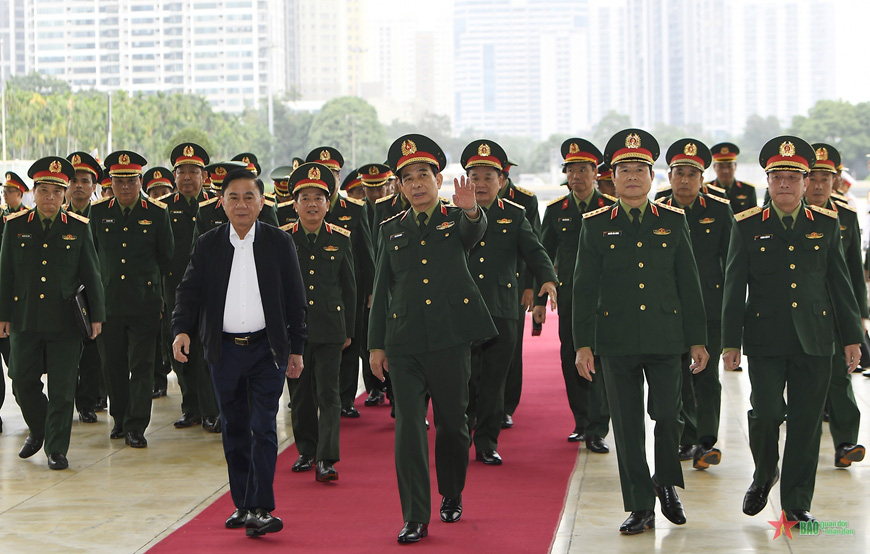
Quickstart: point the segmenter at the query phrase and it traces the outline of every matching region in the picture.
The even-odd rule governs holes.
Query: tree
[[[15,88],[26,91],[37,92],[44,95],[61,94],[70,92],[70,85],[63,80],[36,72],[31,72],[30,74],[24,75],[15,75],[8,78],[6,84],[7,88]]]
[[[375,108],[362,99],[355,97],[340,97],[327,101],[320,111],[314,116],[308,138],[308,151],[322,145],[333,146],[341,152],[345,160],[345,168],[354,169],[360,165],[373,162],[379,163],[384,160],[387,147],[387,142],[384,127],[378,120]]]
[[[839,150],[844,164],[855,175],[862,178],[867,175],[866,160],[865,156],[870,144],[870,103],[865,102],[854,105],[841,100],[821,100],[810,109],[807,116],[797,116],[793,118],[789,133],[800,137],[812,143],[823,142],[833,145]]]
[[[772,138],[782,134],[782,130],[778,119],[773,115],[764,118],[757,114],[753,114],[747,118],[744,133],[739,145],[741,149],[741,154],[745,159],[747,154],[755,157],[765,143]]]
[[[605,114],[595,127],[592,141],[599,149],[603,150],[607,142],[618,132],[631,126],[630,116],[611,110]]]
[[[176,146],[182,143],[189,142],[196,144],[204,148],[211,157],[211,153],[215,151],[211,140],[206,133],[197,128],[191,127],[187,127],[174,134],[167,142],[163,152],[165,158],[169,159],[172,151]]]

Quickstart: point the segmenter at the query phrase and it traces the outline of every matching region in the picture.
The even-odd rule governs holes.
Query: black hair
[[[437,176],[440,171],[434,164],[426,162],[424,162],[426,166],[430,169],[433,175],[434,176],[432,177]],[[404,167],[398,171],[398,178],[401,184],[402,181],[403,183],[402,171]]]
[[[237,169],[229,172],[224,179],[222,185],[222,190],[225,192],[231,182],[235,180],[245,179],[246,180],[251,180],[255,182],[260,193],[260,195],[264,195],[265,188],[264,183],[252,172],[245,169]]]

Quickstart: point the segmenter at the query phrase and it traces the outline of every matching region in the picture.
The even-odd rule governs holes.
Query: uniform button
[[[173,222],[177,222],[178,221],[177,218],[173,218]]]
[[[125,241],[123,244],[122,242],[122,247],[126,248],[127,247],[127,243]]]
[[[425,240],[421,240],[421,245],[426,245],[426,241]]]
[[[25,243],[21,243],[21,247],[24,247],[25,245]]]
[[[341,306],[337,306],[337,311],[341,311]]]
[[[426,264],[428,263],[427,258],[426,260],[425,258],[421,260],[421,263],[425,265]]]
[[[479,260],[480,262],[484,262],[484,257],[480,257]]]
[[[794,265],[796,264],[790,264],[789,268],[792,270],[794,270],[796,266]]]
[[[706,229],[705,232],[708,234],[711,232],[710,229]]]
[[[480,246],[485,246],[485,241],[481,241],[480,244]]]
[[[397,318],[397,314],[395,313],[393,313],[392,316],[394,319]]]
[[[562,229],[563,232],[567,230],[564,226]]]
[[[766,251],[766,248],[762,246],[760,249],[761,253],[762,252]]]
[[[479,274],[479,279],[483,279],[484,277],[484,275],[483,274]]]
[[[639,285],[638,285],[640,289],[644,289],[645,287],[644,283],[639,283]]]
[[[125,279],[125,275],[122,274],[120,277],[121,280],[124,280]]]
[[[309,300],[309,305],[313,305],[314,303],[314,301],[313,300]]]
[[[643,304],[640,305],[640,310],[643,311],[646,309],[646,306]]]
[[[148,281],[145,283],[149,286],[153,283],[150,281]]]
[[[44,282],[46,282],[46,277],[42,276],[44,277],[41,277],[41,281]]]
[[[639,262],[638,265],[639,268],[643,268],[644,266],[643,262]]]
[[[610,249],[615,249],[615,244],[611,244],[610,247]]]
[[[105,232],[109,232],[109,228],[105,228]]]
[[[315,273],[315,272],[312,268],[310,271],[309,269],[309,274],[312,275],[316,274]]]
[[[331,262],[333,260],[335,260],[335,258],[336,257],[332,256],[330,258]]]
[[[719,289],[720,288],[720,284],[716,283],[718,284],[715,284],[715,288]]]
[[[314,285],[309,285],[309,290],[314,290]]]
[[[429,282],[428,278],[424,278],[422,282],[424,283],[422,284],[428,284]]]
[[[790,283],[792,284],[790,285],[792,289],[795,289],[797,286],[797,284],[793,282],[794,283]]]
[[[48,248],[48,244],[46,243],[44,243],[43,246],[43,248]]]
[[[826,310],[823,310],[823,315],[826,315],[827,314]]]
[[[431,299],[426,299],[425,303],[428,305],[431,305]]]
[[[662,243],[662,247],[665,248],[667,247],[667,243]]]
[[[640,241],[637,242],[637,247],[642,247],[642,244],[644,244]]]
[[[47,265],[47,261],[45,260],[43,260],[42,263],[42,265]]]
[[[507,233],[507,229],[504,229],[503,228],[502,233]]]
[[[507,288],[512,288],[512,283],[508,283],[507,286]]]
[[[310,257],[311,260],[315,260],[315,256],[313,255],[311,256]]]
[[[609,316],[609,311],[605,311],[604,314],[604,316]]]
[[[816,251],[819,250],[820,247],[817,245],[815,245],[814,247],[814,251],[815,249]]]
[[[463,304],[467,304],[469,303],[469,299],[468,298],[464,298],[463,302],[465,303]]]
[[[125,259],[121,259],[121,263],[124,264],[126,263],[126,260]]]
[[[399,247],[398,246],[394,246],[394,250],[398,250]]]
[[[16,295],[14,298],[14,301],[18,301],[18,297]]]
[[[790,250],[788,251],[792,251],[794,250],[794,246],[792,245],[790,245],[788,249]]]
[[[127,230],[128,232],[128,228],[126,227],[124,227],[123,230],[124,231],[126,232]]]
[[[66,245],[66,249],[70,249],[71,248],[70,245]]]
[[[44,299],[45,297],[45,295],[44,294],[40,294],[39,297],[40,299]]]
[[[796,308],[798,306],[797,302],[793,302],[792,305],[793,308]]]

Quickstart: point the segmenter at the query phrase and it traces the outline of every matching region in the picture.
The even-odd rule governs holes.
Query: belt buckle
[[[235,337],[234,340],[235,345],[244,346],[248,346],[249,344],[249,338],[247,337]]]

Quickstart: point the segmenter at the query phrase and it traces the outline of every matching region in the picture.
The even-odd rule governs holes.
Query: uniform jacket
[[[508,177],[506,185],[499,193],[499,197],[503,199],[509,200],[525,208],[525,216],[536,236],[540,239],[541,235],[541,220],[538,205],[538,200],[535,194],[528,190],[517,186],[513,184],[512,180]],[[520,258],[517,265],[518,283],[522,289],[533,289],[535,281],[533,272],[528,271],[524,261]]]
[[[295,208],[295,201],[291,199],[291,200],[281,202],[276,204],[276,215],[280,227],[291,223],[295,223],[298,219],[298,215]]]
[[[469,272],[466,260],[469,249],[480,240],[486,230],[487,216],[481,211],[478,221],[471,222],[460,209],[440,203],[422,234],[414,219],[413,210],[409,209],[383,223],[380,228],[379,250],[373,299],[370,313],[368,343],[370,349],[385,349],[387,356],[429,352],[485,340],[496,336],[497,332],[479,290]]]
[[[861,255],[861,231],[859,225],[857,210],[844,201],[830,199],[826,207],[838,213],[842,245],[851,284],[857,302],[859,313],[862,318],[870,318],[870,311],[868,311],[867,290]]]
[[[174,295],[174,290],[180,282],[188,263],[193,242],[197,217],[200,203],[210,200],[214,196],[203,189],[191,203],[179,192],[167,194],[159,199],[167,205],[170,224],[172,228],[174,243],[174,249],[173,254],[166,277],[166,289]]]
[[[733,213],[737,214],[750,208],[757,207],[757,196],[755,187],[750,184],[736,180],[729,189],[721,185],[717,180],[705,184],[705,186],[711,189],[713,194],[729,199]]]
[[[363,201],[346,197],[339,195],[338,199],[328,211],[324,221],[351,231],[351,240],[353,244],[353,257],[358,295],[358,300],[362,302],[367,301],[368,297],[372,290],[374,277],[374,253],[369,225],[365,210]]]

